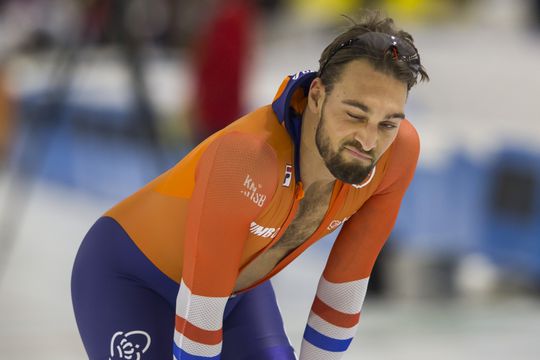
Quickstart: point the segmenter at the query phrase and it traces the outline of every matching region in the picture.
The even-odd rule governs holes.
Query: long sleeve
[[[395,223],[403,196],[413,176],[419,154],[419,138],[413,127],[407,124],[395,142],[388,168],[384,179],[375,193],[344,225],[333,246],[319,283],[315,298],[309,315],[300,353],[300,360],[334,360],[341,359],[355,335],[368,285],[369,277],[376,259]]]
[[[199,161],[195,178],[195,188],[189,203],[182,277],[176,305],[176,320],[174,338],[174,358],[178,360],[196,360],[219,359],[221,351],[223,313],[228,299],[235,285],[244,244],[248,234],[250,222],[257,217],[270,201],[277,184],[275,153],[264,141],[239,133],[230,133],[217,139],[207,148]]]

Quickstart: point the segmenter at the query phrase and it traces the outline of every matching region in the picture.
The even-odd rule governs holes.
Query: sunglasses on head
[[[376,32],[368,32],[342,43],[331,52],[327,59],[322,65],[318,74],[320,78],[329,62],[338,52],[345,48],[351,48],[366,49],[366,56],[367,54],[367,49],[375,49],[380,50],[381,58],[387,53],[391,52],[392,56],[395,61],[401,61],[406,62],[416,78],[421,67],[419,55],[415,47],[410,43],[395,36],[384,33]]]

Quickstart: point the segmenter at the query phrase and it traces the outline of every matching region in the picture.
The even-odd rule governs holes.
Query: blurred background
[[[421,135],[422,149],[419,167],[405,199],[396,228],[376,264],[357,336],[343,359],[540,359],[540,116],[537,108],[540,92],[540,1],[530,0],[292,0],[2,0],[0,10],[0,359],[86,359],[72,312],[69,285],[71,267],[80,242],[91,225],[106,210],[178,161],[200,140],[245,113],[270,102],[285,75],[316,68],[321,51],[348,23],[340,14],[352,14],[360,8],[382,8],[403,28],[412,33],[432,81],[412,89],[406,113]],[[273,280],[292,345],[298,349],[317,283],[333,240],[329,237],[316,244]]]

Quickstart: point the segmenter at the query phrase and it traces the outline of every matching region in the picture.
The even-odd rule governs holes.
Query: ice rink
[[[46,360],[74,360],[86,358],[77,330],[71,306],[69,284],[71,267],[79,243],[90,225],[109,205],[77,193],[48,184],[40,184],[35,190],[31,206],[25,216],[15,249],[9,261],[7,273],[0,289],[0,358],[8,360],[24,360],[37,357]],[[537,298],[514,296],[473,301],[381,300],[368,293],[358,333],[344,359],[448,360],[461,359],[496,360],[516,359],[523,360],[537,360],[540,353],[540,303]],[[303,255],[273,280],[289,337],[294,347],[298,350],[317,282],[325,259],[316,247]]]

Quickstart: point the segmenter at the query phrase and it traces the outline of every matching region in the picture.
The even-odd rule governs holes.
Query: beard
[[[321,112],[321,117],[316,132],[316,144],[320,155],[324,161],[327,168],[335,178],[343,182],[351,184],[360,184],[367,178],[375,165],[375,161],[372,160],[370,164],[366,166],[361,164],[356,160],[348,161],[342,152],[346,151],[345,146],[351,147],[362,153],[369,155],[373,159],[375,159],[374,153],[364,151],[359,143],[354,140],[347,141],[340,145],[336,152],[332,147],[326,128],[326,120],[324,116],[324,103]]]

